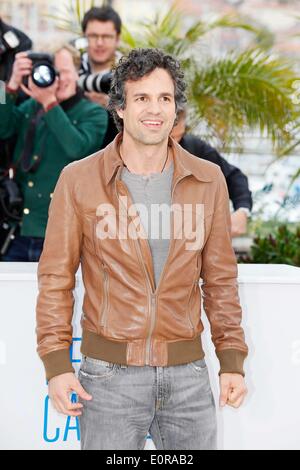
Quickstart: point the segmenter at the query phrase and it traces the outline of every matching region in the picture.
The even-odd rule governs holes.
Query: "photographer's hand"
[[[85,92],[85,96],[90,100],[100,105],[105,108],[109,107],[108,106],[109,101],[109,97],[108,95],[104,93],[92,92]]]
[[[247,234],[247,215],[242,211],[237,209],[236,211],[231,214],[231,236],[234,237],[240,236],[245,234],[246,232]]]
[[[28,88],[23,84],[21,84],[21,87],[24,92],[32,98],[41,104],[44,108],[46,110],[49,105],[57,102],[56,94],[58,87],[59,82],[59,78],[57,77],[53,85],[45,88],[42,88],[35,85],[30,77],[29,79]]]
[[[16,54],[11,77],[7,85],[11,90],[17,91],[21,85],[23,77],[30,75],[32,68],[32,61],[28,57],[26,52],[21,52]]]

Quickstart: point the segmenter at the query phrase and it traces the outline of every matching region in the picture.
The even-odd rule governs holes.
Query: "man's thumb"
[[[76,392],[79,397],[85,400],[91,400],[92,398],[92,396],[86,392],[82,386],[81,385],[79,381],[77,380],[73,387],[74,391]]]

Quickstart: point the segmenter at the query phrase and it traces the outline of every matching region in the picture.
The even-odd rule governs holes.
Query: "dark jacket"
[[[6,82],[10,79],[12,71],[14,60],[17,53],[29,50],[32,48],[32,42],[30,38],[25,34],[19,30],[3,22],[0,17],[0,38],[4,34],[9,31],[13,31],[18,38],[20,42],[19,46],[15,49],[8,51],[0,57],[0,80]],[[0,167],[6,168],[10,162],[13,154],[16,138],[12,136],[10,139],[0,140]],[[27,99],[27,96],[21,91],[18,95],[17,104],[19,104]]]
[[[105,148],[108,144],[112,142],[118,133],[118,130],[115,124],[112,114],[108,111],[108,124],[106,133],[103,140],[102,147],[103,148]],[[81,62],[81,67],[79,73],[80,77],[84,76],[88,76],[92,74],[92,70],[89,61],[88,55],[89,54],[85,53],[82,55]],[[117,60],[119,56],[118,54],[117,58]],[[93,90],[88,90],[91,91]]]
[[[71,162],[85,157],[101,148],[103,139],[107,126],[107,112],[101,107],[84,98],[80,90],[77,94],[42,114],[41,120],[36,124],[34,136],[29,140],[33,143],[30,150],[29,165],[35,164],[39,156],[41,159],[36,171],[25,172],[18,161],[23,154],[27,133],[32,119],[42,108],[38,102],[32,99],[27,100],[19,106],[15,106],[16,95],[12,93],[7,93],[6,104],[0,106],[0,138],[6,138],[15,133],[18,137],[13,159],[13,163],[17,166],[16,179],[20,186],[24,197],[24,212],[21,229],[21,236],[44,237],[48,216],[48,209],[57,180],[62,169]]]
[[[248,208],[251,211],[253,203],[252,198],[252,194],[249,188],[247,176],[238,168],[226,161],[218,152],[218,151],[196,136],[186,133],[179,143],[186,150],[197,157],[202,158],[218,165],[221,169],[225,177],[230,198],[231,200],[235,211],[240,207]]]
[[[0,36],[9,31],[13,31],[18,38],[20,42],[19,46],[15,49],[7,51],[2,57],[0,55],[0,80],[7,82],[11,76],[14,60],[16,53],[17,53],[29,50],[32,48],[32,42],[30,38],[25,34],[19,30],[3,22],[0,17]]]

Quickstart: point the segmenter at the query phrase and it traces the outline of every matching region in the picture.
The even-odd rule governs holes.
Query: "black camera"
[[[20,44],[19,38],[17,36],[13,31],[7,31],[7,32],[3,34],[0,38],[0,57],[6,53],[7,51],[16,49]]]
[[[103,74],[99,73],[93,74],[83,75],[79,78],[78,83],[79,87],[88,92],[96,92],[101,93],[108,94],[110,90],[112,79],[112,72],[108,72]]]
[[[23,202],[23,198],[19,187],[16,181],[8,176],[6,176],[4,171],[0,169],[0,222],[11,219],[17,221],[21,221]]]
[[[50,86],[54,83],[57,76],[59,76],[59,72],[55,69],[54,64],[54,59],[53,55],[45,53],[41,53],[29,52],[27,57],[32,60],[33,65],[31,75],[32,80],[35,85],[41,88],[45,88]],[[26,82],[26,86],[28,86],[28,79],[26,78]]]
[[[18,230],[22,219],[23,205],[23,199],[20,188],[14,179],[6,175],[5,171],[0,169],[0,256],[5,254],[14,236]]]

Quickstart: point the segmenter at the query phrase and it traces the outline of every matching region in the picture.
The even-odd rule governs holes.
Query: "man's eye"
[[[137,98],[137,101],[144,101],[145,99],[145,97],[141,97]]]
[[[169,103],[170,99],[170,98],[166,96],[162,98],[165,100],[163,101],[168,101]]]

